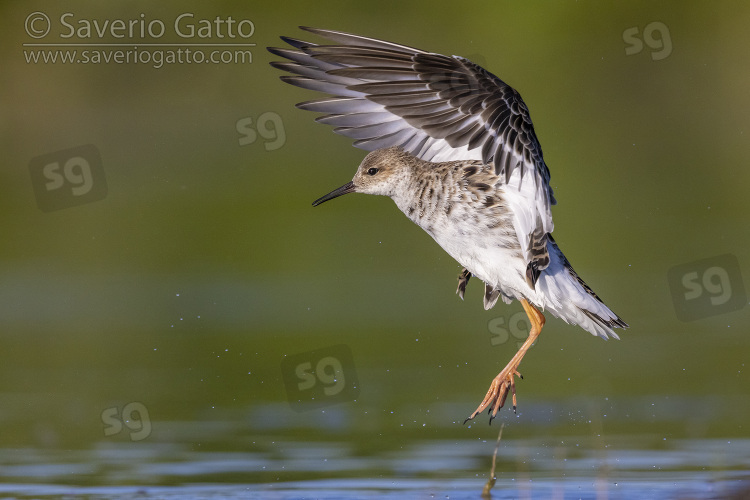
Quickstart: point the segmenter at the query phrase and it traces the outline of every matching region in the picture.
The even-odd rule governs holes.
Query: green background
[[[511,322],[522,309],[518,303],[482,310],[482,284],[472,280],[463,303],[454,293],[460,266],[385,198],[352,195],[313,209],[310,202],[351,179],[365,153],[293,105],[317,95],[282,83],[266,46],[283,46],[280,35],[320,41],[296,27],[304,25],[347,31],[473,59],[519,90],[528,105],[552,175],[555,238],[580,275],[632,327],[607,343],[548,315],[546,328],[520,367],[525,379],[518,383],[519,417],[503,408],[506,436],[580,434],[613,433],[695,438],[748,436],[750,307],[682,323],[676,316],[667,272],[673,267],[730,253],[738,259],[743,279],[750,280],[749,154],[750,6],[742,2],[648,2],[462,3],[430,1],[405,3],[273,2],[161,3],[46,2],[0,6],[0,228],[0,448],[85,449],[103,442],[128,441],[126,433],[105,437],[101,412],[136,401],[147,407],[152,427],[150,442],[171,442],[178,422],[231,423],[245,441],[214,443],[219,450],[263,441],[271,433],[304,436],[317,426],[369,449],[405,439],[453,437],[494,439],[496,430],[460,424],[480,401],[491,379],[516,351],[516,338],[498,342],[497,324]],[[253,20],[252,64],[173,64],[157,69],[147,64],[27,64],[24,19],[37,9],[54,19],[69,11],[78,19],[163,19],[167,27],[178,14]],[[45,213],[38,208],[28,167],[34,157],[91,143],[100,151],[108,189],[103,200]],[[281,373],[284,358],[340,344],[350,347],[359,381],[358,399],[300,413],[290,407]],[[673,50],[666,58],[654,60],[655,47],[627,56],[624,31],[656,21],[666,25]],[[237,121],[277,115],[285,138],[277,149],[267,150],[268,138],[241,146]]]

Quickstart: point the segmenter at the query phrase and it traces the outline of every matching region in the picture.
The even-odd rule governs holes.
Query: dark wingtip
[[[299,29],[312,33],[316,34],[320,34],[321,31],[327,31],[322,29],[306,26],[299,26],[298,25]]]
[[[281,39],[293,47],[297,49],[303,50],[307,47],[316,46],[316,44],[295,38],[284,36],[282,36]]]

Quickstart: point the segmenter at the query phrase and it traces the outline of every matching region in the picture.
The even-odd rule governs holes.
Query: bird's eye
[[[375,175],[379,170],[378,168],[372,167],[368,169],[367,174],[371,176]]]

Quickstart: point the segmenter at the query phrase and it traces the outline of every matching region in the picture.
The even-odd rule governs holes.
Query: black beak
[[[355,186],[353,182],[350,182],[334,190],[318,199],[313,202],[313,207],[317,206],[325,202],[340,196],[350,193],[355,192]]]

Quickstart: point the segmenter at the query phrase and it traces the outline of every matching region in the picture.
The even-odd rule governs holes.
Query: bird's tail
[[[594,335],[604,338],[612,337],[618,339],[618,335],[614,332],[614,328],[627,328],[628,326],[619,316],[609,309],[590,287],[579,277],[557,245],[552,236],[548,234],[548,249],[550,257],[550,264],[541,274],[536,285],[536,289],[543,301],[545,310],[549,310],[552,314],[571,324],[580,326]]]

